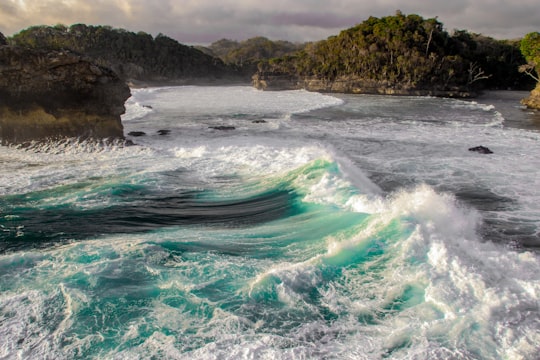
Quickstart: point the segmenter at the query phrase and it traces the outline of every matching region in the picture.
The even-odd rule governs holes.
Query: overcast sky
[[[446,30],[463,29],[500,39],[519,38],[532,31],[540,31],[540,0],[410,0],[406,1],[386,0],[0,0],[0,32],[11,35],[31,25],[46,25],[83,23],[97,25],[109,25],[134,31],[144,31],[154,35],[162,33],[186,44],[209,44],[222,38],[241,40],[256,36],[265,36],[274,40],[287,40],[297,42],[321,40],[336,34],[341,30],[356,25],[371,16],[381,17],[394,14],[399,9],[405,14],[418,14],[426,18],[437,17],[443,23]]]

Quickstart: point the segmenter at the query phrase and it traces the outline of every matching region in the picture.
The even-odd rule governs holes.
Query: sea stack
[[[39,141],[69,137],[84,139],[92,138],[99,139],[108,138],[115,139],[124,138],[120,115],[125,111],[124,103],[131,95],[128,85],[111,70],[100,66],[83,56],[67,51],[58,51],[38,50],[8,45],[4,36],[0,32],[0,137],[2,144],[19,144],[35,140]]]

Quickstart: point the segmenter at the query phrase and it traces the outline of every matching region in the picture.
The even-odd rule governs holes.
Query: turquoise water
[[[538,252],[530,246],[539,211],[528,199],[539,196],[535,189],[523,194],[522,180],[537,164],[517,151],[487,160],[451,144],[436,152],[441,137],[452,134],[465,143],[474,127],[478,140],[497,142],[496,154],[519,140],[533,148],[540,147],[538,132],[501,127],[502,115],[490,107],[444,99],[400,98],[401,116],[393,114],[395,98],[376,97],[338,98],[303,92],[262,93],[246,88],[177,88],[135,90],[123,122],[128,129],[141,129],[148,133],[134,147],[71,142],[35,146],[28,149],[2,147],[0,162],[11,170],[3,176],[0,200],[0,358],[71,359],[239,359],[334,359],[535,359],[540,341],[538,305],[540,290]],[[504,239],[510,219],[522,227]],[[225,133],[208,127],[220,124],[236,127]],[[501,170],[512,165],[513,177],[502,178]],[[157,129],[171,129],[170,136],[156,135]],[[377,110],[389,115],[390,119],[378,120]],[[436,114],[421,111],[427,106],[438,109]],[[497,229],[488,231],[487,222],[499,224]],[[481,166],[485,174],[471,177]]]

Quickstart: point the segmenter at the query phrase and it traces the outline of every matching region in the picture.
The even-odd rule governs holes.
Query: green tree
[[[195,48],[184,45],[162,34],[157,35],[154,39],[150,34],[143,32],[134,33],[123,29],[114,29],[109,26],[93,26],[81,24],[76,24],[69,27],[60,24],[54,27],[44,26],[36,26],[28,28],[13,36],[12,40],[15,45],[36,48],[55,50],[69,50],[87,55],[100,65],[112,68],[123,78],[141,80],[163,80],[209,78],[236,77],[238,73],[219,59],[203,53]]]
[[[540,32],[531,32],[526,35],[521,41],[520,45],[520,49],[528,64],[520,66],[520,71],[523,72],[532,77],[538,82],[540,82]]]

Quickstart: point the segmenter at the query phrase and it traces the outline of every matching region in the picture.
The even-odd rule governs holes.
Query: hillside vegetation
[[[396,15],[379,18],[371,17],[357,26],[344,30],[338,35],[319,42],[309,44],[302,50],[292,55],[272,59],[260,63],[255,80],[262,87],[271,86],[272,81],[285,78],[301,87],[312,81],[324,82],[330,87],[336,82],[355,82],[361,93],[361,86],[368,83],[377,88],[413,90],[468,91],[480,88],[531,88],[531,81],[518,72],[518,67],[525,62],[519,48],[519,41],[501,41],[464,31],[456,31],[451,35],[443,29],[443,25],[435,18],[425,19],[418,15],[405,15],[398,11]]]
[[[110,67],[124,79],[148,81],[157,81],[180,80],[188,81],[205,80],[229,80],[238,77],[237,71],[226,65],[219,59],[204,53],[192,47],[184,45],[162,34],[155,37],[143,32],[134,33],[121,29],[114,29],[108,26],[91,26],[79,24],[68,27],[63,25],[51,26],[34,26],[15,34],[9,41],[14,45],[40,49],[59,50],[69,50],[89,56],[102,66]]]
[[[540,109],[540,32],[530,32],[521,40],[520,45],[521,50],[527,62],[519,68],[519,71],[530,76],[536,83],[536,87],[527,98],[522,101],[528,108]]]
[[[242,41],[238,41],[227,39],[222,39],[215,42],[206,48],[199,48],[204,52],[213,56],[218,57],[227,64],[233,66],[241,72],[250,76],[257,70],[257,66],[260,61],[291,55],[303,49],[306,45],[281,40],[273,41],[265,37],[255,37]]]
[[[193,47],[184,45],[160,33],[155,37],[143,32],[136,33],[107,26],[72,25],[36,26],[26,29],[8,39],[10,44],[26,47],[53,50],[68,50],[88,56],[102,66],[112,68],[122,79],[146,81],[184,83],[229,82],[248,82],[253,75],[254,85],[260,88],[289,89],[303,88],[316,91],[355,92],[394,94],[420,94],[451,96],[467,96],[481,89],[510,89],[529,90],[534,87],[538,69],[533,50],[518,40],[499,40],[462,30],[447,32],[437,18],[425,19],[416,14],[406,15],[398,11],[394,16],[371,17],[359,24],[325,40],[298,45],[287,41],[273,41],[261,36],[241,41],[222,39],[206,47]],[[525,44],[535,44],[536,37],[531,36]]]

